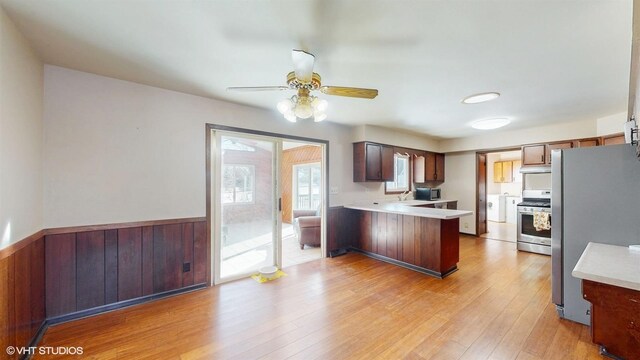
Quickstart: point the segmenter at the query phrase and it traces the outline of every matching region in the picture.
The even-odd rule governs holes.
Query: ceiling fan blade
[[[272,91],[276,90],[280,91],[285,90],[289,90],[291,89],[287,86],[258,86],[256,87],[228,87],[226,91],[250,92],[257,91]]]
[[[375,98],[378,94],[378,89],[357,88],[349,87],[327,86],[322,86],[320,89],[321,92],[328,95],[342,96],[349,97],[364,98],[371,99]]]
[[[309,53],[302,50],[295,50],[295,48],[292,52],[292,59],[294,67],[294,71],[297,79],[303,83],[310,83],[312,79],[313,69],[315,60],[315,56]]]

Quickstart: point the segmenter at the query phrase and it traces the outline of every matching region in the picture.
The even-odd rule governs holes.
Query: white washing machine
[[[506,195],[491,194],[493,195],[487,195],[487,220],[497,222],[506,222]]]

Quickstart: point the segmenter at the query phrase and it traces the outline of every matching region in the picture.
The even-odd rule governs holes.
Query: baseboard
[[[46,321],[49,326],[80,319],[116,310],[153,301],[168,297],[186,293],[202,289],[208,287],[206,283],[199,284],[159,293],[122,301],[71,313],[47,319]]]
[[[447,271],[442,273],[427,269],[384,256],[352,247],[348,250],[350,251],[357,252],[369,257],[385,262],[395,265],[431,276],[437,278],[442,279],[454,272],[458,270],[457,265]]]

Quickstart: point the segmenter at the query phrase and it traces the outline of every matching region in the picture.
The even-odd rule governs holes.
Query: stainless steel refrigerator
[[[640,244],[640,162],[637,157],[633,146],[626,144],[622,145],[567,149],[552,152],[552,300],[556,305],[560,316],[586,325],[590,324],[589,310],[590,304],[582,299],[580,280],[572,277],[571,273],[586,246],[590,242],[621,245]]]

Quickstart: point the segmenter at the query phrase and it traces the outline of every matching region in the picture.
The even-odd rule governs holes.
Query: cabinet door
[[[437,179],[436,160],[436,153],[426,152],[425,155],[425,180],[428,181],[434,181]]]
[[[623,144],[625,143],[625,139],[624,134],[620,134],[618,135],[608,136],[602,138],[602,144],[606,146],[609,145],[614,145]]]
[[[546,146],[543,144],[539,145],[528,145],[522,147],[522,166],[533,165],[545,165],[545,152]]]
[[[501,183],[503,180],[502,176],[503,170],[502,162],[494,162],[493,169],[493,182],[496,183]]]
[[[546,164],[551,164],[551,150],[572,148],[573,146],[573,142],[559,142],[561,143],[556,143],[548,144],[545,156],[546,158]]]
[[[510,161],[506,161],[502,162],[502,182],[506,183],[510,183],[513,182],[513,163]]]
[[[435,154],[435,170],[436,168],[435,180],[444,182],[445,180],[445,155],[443,154]]]
[[[366,146],[365,160],[366,164],[366,180],[382,180],[382,146],[377,144],[373,144],[367,143]]]
[[[381,145],[381,181],[394,181],[394,166],[395,168],[394,159],[394,151],[393,147]]]
[[[599,144],[599,139],[595,138],[590,138],[592,139],[582,139],[576,140],[576,147],[589,147],[598,146]]]

